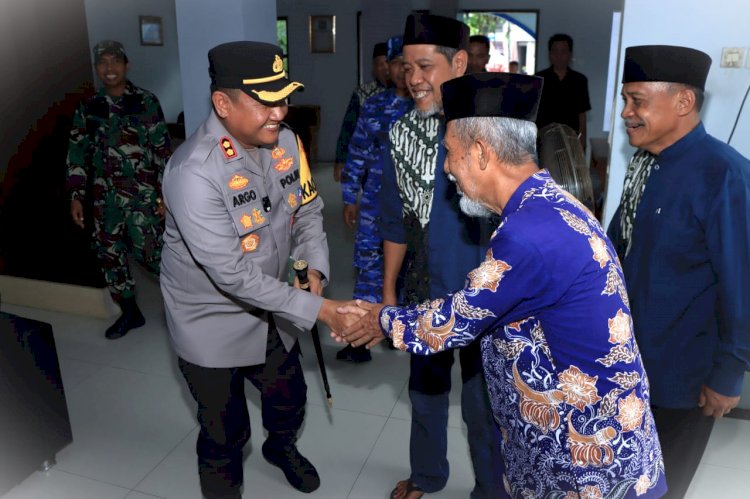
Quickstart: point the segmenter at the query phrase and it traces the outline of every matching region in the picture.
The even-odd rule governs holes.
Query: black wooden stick
[[[315,323],[311,329],[311,334],[316,355],[318,362],[329,407],[332,407],[332,397],[326,371],[317,324]],[[293,267],[300,285],[300,288],[309,292],[310,290],[308,275],[308,263],[304,260],[298,260],[294,262]]]

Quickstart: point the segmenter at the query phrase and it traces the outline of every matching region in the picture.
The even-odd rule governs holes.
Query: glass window
[[[277,20],[277,42],[282,51],[283,55],[284,68],[287,72],[289,71],[288,64],[288,40],[287,17],[278,17]]]
[[[510,62],[518,62],[521,73],[533,75],[536,71],[536,52],[538,11],[463,11],[458,14],[458,19],[470,26],[470,35],[486,35],[490,41],[490,60],[486,67],[487,71],[499,71],[508,72]]]

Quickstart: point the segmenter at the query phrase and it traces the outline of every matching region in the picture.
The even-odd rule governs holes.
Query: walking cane
[[[318,362],[327,399],[328,406],[332,408],[332,397],[326,371],[317,324],[318,323],[314,323],[311,329],[311,334],[316,355]],[[300,288],[306,291],[310,291],[309,281],[307,273],[308,271],[308,263],[304,260],[298,260],[294,262],[293,267],[299,282]]]

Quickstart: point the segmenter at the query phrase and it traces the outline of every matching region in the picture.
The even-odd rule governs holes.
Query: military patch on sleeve
[[[242,239],[241,243],[241,247],[243,252],[252,252],[256,251],[259,245],[260,241],[260,237],[256,234],[252,234]]]
[[[249,181],[246,177],[239,175],[235,175],[229,180],[228,184],[229,188],[233,190],[239,190],[243,188],[248,185]]]
[[[316,186],[311,174],[310,169],[303,146],[298,136],[297,138],[297,142],[299,153],[300,171],[300,183],[302,191],[302,206],[314,200],[318,195]]]
[[[237,156],[237,152],[232,141],[227,137],[225,136],[220,139],[220,143],[221,149],[227,159],[232,159]]]

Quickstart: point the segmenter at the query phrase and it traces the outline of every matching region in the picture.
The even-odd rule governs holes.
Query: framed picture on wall
[[[154,16],[139,16],[140,36],[141,45],[148,45],[159,46],[163,45],[163,39],[162,18]]]
[[[309,21],[310,53],[335,53],[335,16],[331,15],[321,16],[314,16],[310,15]]]

